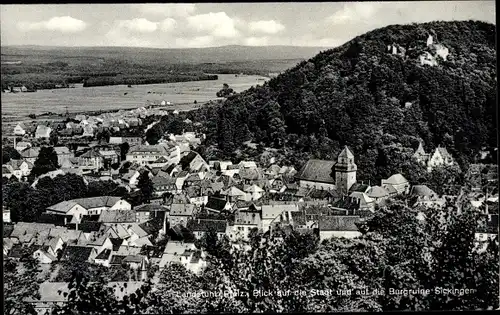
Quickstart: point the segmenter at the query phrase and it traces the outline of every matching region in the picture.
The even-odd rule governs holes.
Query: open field
[[[153,102],[169,101],[174,104],[186,103],[194,105],[195,100],[199,103],[217,99],[216,94],[225,82],[238,93],[258,84],[262,85],[268,78],[257,76],[238,76],[226,74],[218,74],[219,80],[182,82],[165,84],[138,85],[129,88],[125,85],[83,88],[81,84],[72,89],[39,90],[33,93],[2,93],[1,106],[2,118],[7,120],[31,114],[41,114],[46,112],[65,113],[67,108],[68,112],[75,112],[114,109],[130,109],[146,105],[148,101]],[[178,109],[173,105],[171,109]]]

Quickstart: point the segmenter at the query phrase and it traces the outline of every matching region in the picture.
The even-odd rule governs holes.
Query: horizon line
[[[241,45],[237,44],[231,45],[211,46],[203,47],[157,47],[135,46],[113,46],[83,45],[74,46],[58,45],[49,45],[27,44],[11,44],[7,45],[0,45],[0,47],[29,47],[52,48],[125,48],[148,49],[159,49],[157,50],[166,49],[202,49],[213,48],[236,47],[253,47],[257,48],[276,47],[314,48],[334,48],[327,45],[323,46],[314,46],[292,45],[263,45],[259,46],[249,45]]]

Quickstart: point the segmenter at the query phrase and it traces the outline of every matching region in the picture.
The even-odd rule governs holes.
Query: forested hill
[[[291,162],[298,165],[311,156],[328,159],[335,157],[343,145],[349,145],[356,156],[360,176],[366,179],[377,179],[399,169],[421,140],[427,152],[439,145],[446,146],[462,167],[472,160],[482,147],[497,147],[496,112],[496,62],[495,25],[474,21],[456,22],[437,22],[407,25],[394,25],[372,31],[356,38],[340,47],[325,51],[285,72],[267,83],[229,98],[220,107],[204,108],[191,114],[194,119],[206,123],[208,138],[207,152],[212,156],[229,157],[235,149],[244,147],[243,143],[248,140],[277,148]],[[433,42],[428,42],[430,34]],[[421,58],[427,63],[422,65]]]

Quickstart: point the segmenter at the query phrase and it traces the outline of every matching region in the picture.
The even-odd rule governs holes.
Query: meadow
[[[144,106],[150,103],[165,101],[173,103],[172,109],[176,109],[176,105],[183,104],[182,109],[188,104],[201,103],[217,99],[216,94],[222,87],[225,82],[237,92],[241,92],[253,86],[262,85],[268,77],[250,75],[218,74],[218,80],[181,82],[176,83],[137,85],[130,87],[124,85],[93,87],[84,87],[80,84],[76,84],[74,88],[47,90],[41,90],[31,93],[2,93],[1,104],[2,119],[10,119],[34,114],[38,115],[47,112],[60,113],[89,111],[113,109],[130,109]]]

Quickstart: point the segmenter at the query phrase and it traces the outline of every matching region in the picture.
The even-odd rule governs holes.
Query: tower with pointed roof
[[[354,161],[354,156],[346,145],[339,155],[337,159],[337,163],[335,165],[335,183],[338,191],[343,194],[347,194],[352,185],[356,183],[356,176],[357,166]]]

